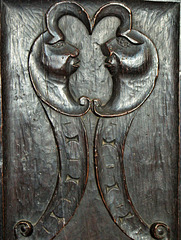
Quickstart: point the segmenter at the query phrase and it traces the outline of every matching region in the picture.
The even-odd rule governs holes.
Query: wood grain
[[[33,89],[28,72],[28,56],[32,45],[37,37],[46,30],[45,14],[48,9],[55,1],[43,0],[23,1],[3,0],[2,5],[2,51],[1,55],[2,61],[2,100],[3,122],[3,147],[4,221],[4,239],[14,239],[14,225],[19,221],[25,219],[35,224],[41,216],[50,201],[57,178],[57,149],[52,129],[42,105]],[[154,90],[148,99],[138,111],[130,129],[125,146],[124,153],[125,172],[130,196],[137,211],[149,226],[155,222],[161,221],[168,225],[171,231],[171,240],[178,240],[178,206],[178,177],[179,145],[179,97],[178,93],[179,67],[179,17],[180,11],[178,3],[168,3],[123,1],[132,11],[133,29],[141,32],[150,38],[156,46],[159,58],[159,74]],[[104,18],[96,27],[91,36],[83,24],[73,16],[65,16],[60,20],[59,24],[68,42],[80,50],[79,58],[81,62],[80,68],[70,76],[70,92],[76,101],[82,96],[86,96],[91,99],[99,98],[105,105],[111,97],[113,84],[111,75],[104,66],[105,58],[101,51],[100,45],[115,37],[117,28],[121,22],[116,18],[112,17]],[[89,152],[89,176],[84,196],[72,219],[68,224],[59,234],[55,233],[55,239],[70,240],[80,240],[84,239],[93,240],[106,239],[125,240],[129,239],[112,220],[111,216],[104,205],[97,186],[94,162],[94,146],[95,132],[98,118],[90,111],[78,120],[72,119],[76,126],[80,126],[78,122],[82,121],[87,133]],[[117,134],[118,138],[125,119],[120,118],[101,120],[106,127],[107,137]],[[84,6],[91,18],[106,1],[97,0],[93,2],[81,0],[75,1]],[[112,131],[108,122],[116,121],[119,125],[117,132]],[[67,147],[63,146],[62,151],[68,155]],[[75,140],[71,149],[76,150],[77,146]],[[62,115],[59,120],[61,125],[65,119]],[[56,120],[59,116],[54,113],[52,119]],[[47,223],[51,232],[51,221]],[[79,173],[75,171],[75,180]],[[80,199],[81,192],[75,199]],[[85,177],[85,172],[79,172]],[[54,216],[52,222],[57,221]],[[28,239],[34,239],[33,235]],[[43,236],[37,239],[45,239]]]

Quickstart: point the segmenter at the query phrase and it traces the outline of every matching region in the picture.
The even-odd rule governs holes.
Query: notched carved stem
[[[95,158],[96,174],[97,182],[102,199],[105,205],[113,220],[117,225],[130,239],[137,240],[152,240],[149,227],[140,216],[136,210],[131,200],[126,182],[126,178],[124,166],[124,148],[126,141],[127,136],[134,118],[133,114],[122,117],[121,118],[119,123],[117,119],[100,119],[97,125],[96,135],[95,140]]]

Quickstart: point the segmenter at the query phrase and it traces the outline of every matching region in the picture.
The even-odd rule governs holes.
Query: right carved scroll
[[[102,19],[107,16],[113,16],[117,17],[121,20],[121,24],[117,30],[116,37],[109,40],[101,46],[102,52],[106,57],[105,66],[109,71],[112,77],[113,83],[112,95],[109,101],[103,106],[98,98],[93,101],[93,112],[102,118],[98,120],[95,139],[95,165],[97,184],[103,201],[107,209],[113,220],[117,225],[130,239],[137,240],[161,239],[166,240],[170,239],[170,229],[165,223],[157,222],[150,225],[144,221],[135,208],[129,193],[124,165],[124,150],[127,138],[133,121],[136,116],[137,109],[147,100],[154,88],[158,73],[158,56],[156,48],[152,41],[146,36],[138,31],[132,29],[131,10],[122,4],[115,3],[111,3],[102,7],[95,15],[95,25]]]
[[[117,30],[116,37],[107,41],[101,46],[102,52],[106,57],[105,65],[108,69],[111,75],[112,75],[113,85],[112,95],[109,101],[103,106],[101,105],[99,100],[94,100],[94,111],[98,116],[105,117],[111,117],[124,115],[133,111],[140,107],[150,95],[155,85],[155,83],[158,73],[158,55],[155,47],[152,41],[146,36],[138,31],[132,29],[131,26],[132,25],[131,10],[121,4],[108,4],[102,7],[95,15],[95,26],[103,18],[109,16],[114,16],[120,18],[121,24]]]

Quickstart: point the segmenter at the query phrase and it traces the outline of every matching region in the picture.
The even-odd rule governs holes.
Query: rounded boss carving
[[[157,240],[162,239],[162,240],[165,239],[169,239],[170,237],[170,230],[168,226],[166,224],[162,223],[156,223],[152,224],[152,225],[150,229],[151,234],[154,239],[159,239]]]
[[[28,237],[32,235],[33,231],[33,227],[31,223],[28,221],[20,221],[17,223],[16,224],[14,228],[14,233],[17,240],[18,238],[19,234],[20,235],[24,237]]]

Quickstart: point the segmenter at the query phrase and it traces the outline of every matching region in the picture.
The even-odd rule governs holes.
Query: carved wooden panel
[[[179,33],[180,5],[176,3],[152,2],[84,0],[76,1],[56,1],[44,0],[24,1],[2,0],[2,49],[1,53],[2,69],[3,155],[3,218],[3,239],[17,239],[48,240],[52,239],[87,240],[111,239],[124,240],[149,240],[153,239],[174,240],[180,239],[179,234],[179,162]]]

